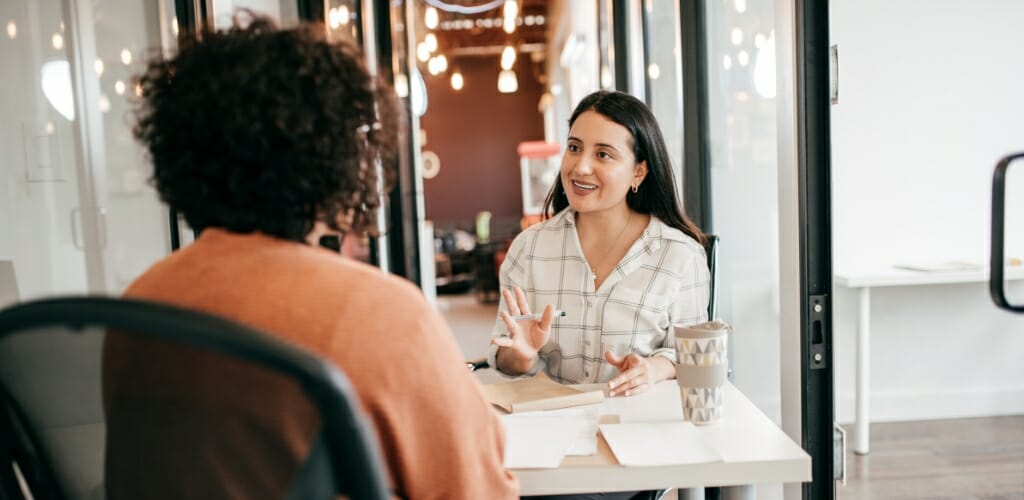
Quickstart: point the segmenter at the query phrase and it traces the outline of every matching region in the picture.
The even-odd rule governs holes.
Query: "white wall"
[[[1024,29],[1024,3],[1014,0],[963,1],[959,0],[831,0],[831,40],[839,45],[839,104],[832,107],[834,270],[839,272],[904,263],[922,263],[959,259],[987,263],[992,169],[1000,156],[1024,149]],[[1019,365],[1024,349],[1024,316],[1000,312],[993,305],[984,284],[970,284],[876,290],[872,298],[872,419],[897,420],[1024,412],[1024,371]],[[855,294],[839,287],[834,300],[837,342],[839,419],[850,422],[853,415],[853,351],[856,323]],[[1018,226],[1008,225],[1008,255],[1024,256],[1024,233]],[[1024,199],[1023,185],[1016,183],[1014,196]]]

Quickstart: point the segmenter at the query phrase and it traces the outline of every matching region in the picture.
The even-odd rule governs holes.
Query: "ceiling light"
[[[114,88],[117,95],[123,95],[126,89],[125,83],[121,80],[117,80],[114,85]]]
[[[347,25],[351,19],[351,15],[349,9],[347,5],[340,5],[337,10],[338,14],[339,22],[342,25]]]
[[[501,68],[504,70],[508,70],[512,68],[516,60],[516,50],[510,45],[506,45],[503,50],[500,61]]]
[[[94,71],[96,72],[97,76],[102,76],[103,72],[104,74],[105,67],[104,63],[101,59],[97,58],[94,62]]]
[[[421,62],[426,62],[430,57],[431,52],[427,46],[425,42],[419,42],[416,49],[417,59]]]
[[[106,113],[110,111],[111,107],[111,102],[106,94],[101,94],[98,100],[98,108],[102,113]]]
[[[7,35],[12,40],[16,38],[17,32],[17,26],[14,20],[9,20],[6,26]]]
[[[740,45],[742,42],[744,37],[743,32],[739,27],[733,29],[731,32],[731,40],[734,45]]]
[[[428,6],[425,11],[424,18],[424,22],[425,26],[429,29],[436,29],[439,23],[439,17],[437,9],[432,6]]]
[[[741,50],[737,55],[737,61],[740,66],[746,66],[749,62],[749,54],[745,51]]]
[[[653,63],[648,66],[648,75],[651,80],[657,80],[660,75],[660,67],[656,64]]]
[[[772,31],[761,48],[758,51],[755,60],[753,72],[753,78],[755,91],[762,97],[768,99],[776,97],[776,59],[774,31]]]
[[[68,120],[72,122],[75,118],[74,101],[71,80],[69,62],[62,60],[55,60],[44,63],[41,69],[40,81],[44,96],[54,109]]]
[[[515,93],[518,89],[518,83],[516,73],[512,70],[504,70],[499,73],[497,85],[499,92],[504,93]]]
[[[723,58],[723,67],[726,71],[730,69],[732,65],[732,61],[730,56],[728,55],[724,55]]]
[[[737,12],[741,13],[745,12],[746,8],[746,0],[734,0],[734,6]]]
[[[514,32],[516,25],[516,19],[518,15],[518,4],[516,0],[506,0],[504,5],[503,14],[503,29],[506,33],[510,33]]]
[[[132,60],[132,53],[126,48],[120,52],[120,58],[123,64],[127,65],[131,64]]]
[[[441,73],[445,70],[447,66],[447,62],[443,55],[441,56],[436,56],[429,59],[428,64],[428,71],[430,74],[435,76]]]
[[[456,71],[452,73],[450,81],[452,88],[457,91],[461,90],[464,86],[464,80],[463,76],[460,71],[456,70]]]
[[[54,33],[51,38],[51,41],[53,48],[58,50],[62,49],[64,45],[64,41],[62,36],[58,33]]]
[[[438,47],[438,43],[436,35],[433,33],[428,33],[425,37],[424,41],[428,50],[432,53],[436,51]]]
[[[394,87],[397,95],[401,98],[406,98],[409,94],[409,84],[408,77],[403,73],[396,73],[394,79]]]

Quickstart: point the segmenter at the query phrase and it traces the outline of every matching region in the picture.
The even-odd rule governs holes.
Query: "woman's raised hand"
[[[537,359],[538,352],[547,342],[550,336],[550,329],[554,314],[554,306],[550,304],[546,306],[540,320],[529,319],[516,321],[513,316],[531,314],[524,292],[518,286],[511,290],[503,290],[502,294],[508,309],[500,311],[500,316],[506,324],[509,332],[509,337],[492,338],[491,343],[508,350],[518,363],[526,368],[523,372],[527,371]]]

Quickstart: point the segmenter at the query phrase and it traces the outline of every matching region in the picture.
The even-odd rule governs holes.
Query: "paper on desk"
[[[721,457],[703,438],[693,424],[683,421],[655,422],[612,424],[603,424],[599,426],[601,432],[620,465],[627,466],[650,466],[704,463],[720,461]]]
[[[597,438],[600,405],[585,406],[555,410],[526,412],[515,414],[515,418],[564,418],[576,420],[578,431],[572,444],[565,455],[578,456],[593,455],[597,453]]]
[[[981,265],[973,262],[959,261],[946,261],[944,262],[908,264],[903,264],[892,266],[898,269],[923,272],[950,272],[979,271],[985,268]]]
[[[512,414],[501,416],[506,432],[504,463],[505,468],[557,468],[587,423],[579,418],[562,416],[525,416]]]

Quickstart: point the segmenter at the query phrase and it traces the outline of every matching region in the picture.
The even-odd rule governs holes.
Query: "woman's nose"
[[[579,157],[573,166],[572,170],[577,173],[581,175],[587,175],[592,174],[593,170],[589,160],[585,157]]]

